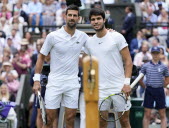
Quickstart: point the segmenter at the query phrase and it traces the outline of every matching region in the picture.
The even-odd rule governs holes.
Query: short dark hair
[[[127,7],[130,12],[133,12],[133,8],[130,6]]]
[[[66,16],[68,12],[68,10],[74,10],[78,11],[78,16],[79,14],[79,7],[76,5],[72,4],[68,6],[66,10]]]
[[[89,20],[91,20],[91,16],[94,15],[99,16],[97,15],[101,15],[104,20],[105,18],[105,13],[102,9],[96,8],[94,8],[90,10],[89,16]]]

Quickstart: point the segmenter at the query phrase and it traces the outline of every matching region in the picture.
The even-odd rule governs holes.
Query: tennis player
[[[47,117],[47,124],[42,128],[50,128],[53,122],[57,115],[58,108],[60,108],[60,104],[65,107],[66,128],[74,128],[74,123],[76,112],[77,107],[78,109],[78,101],[79,91],[80,85],[78,81],[78,65],[79,57],[81,50],[85,43],[88,38],[88,35],[76,29],[76,24],[78,23],[79,19],[79,11],[78,7],[74,5],[71,5],[67,7],[66,14],[66,25],[61,27],[62,28],[47,35],[45,42],[42,47],[37,61],[36,66],[34,78],[34,86],[33,88],[36,93],[40,88],[40,75],[42,68],[45,56],[46,56],[50,53],[51,62],[50,63],[50,72],[48,78],[48,82],[46,86],[45,100]]]
[[[131,91],[130,85],[130,81],[132,70],[132,62],[128,47],[128,45],[125,39],[120,33],[116,32],[109,32],[105,27],[105,13],[103,10],[94,8],[96,9],[91,9],[90,13],[89,14],[89,19],[91,23],[92,26],[96,32],[96,34],[92,37],[90,37],[86,43],[85,48],[85,52],[94,56],[98,59],[99,65],[99,105],[103,99],[112,94],[121,92],[122,91],[124,92],[126,96],[129,96]],[[121,127],[124,128],[130,128],[129,117],[129,110],[131,106],[131,104],[129,101],[128,103],[130,106],[128,109],[120,119]],[[106,128],[107,126],[107,122],[102,119],[100,119],[100,128]],[[117,102],[113,105],[117,106],[124,106],[125,103],[119,102]],[[108,116],[108,111],[104,111],[101,113]],[[121,107],[118,107],[117,113],[122,111]]]

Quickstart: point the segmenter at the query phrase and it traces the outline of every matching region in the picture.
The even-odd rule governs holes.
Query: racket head
[[[47,120],[45,108],[45,103],[42,97],[40,92],[38,90],[38,94],[37,92],[38,95],[38,98],[41,112],[43,123],[43,124],[47,124]]]
[[[100,117],[104,120],[108,122],[114,122],[118,120],[122,117],[126,110],[127,112],[130,109],[131,105],[130,101],[129,103],[128,101],[123,93],[117,93],[115,94],[109,95],[109,96],[102,100],[99,106],[99,111]],[[118,112],[118,115],[117,115],[113,113]]]

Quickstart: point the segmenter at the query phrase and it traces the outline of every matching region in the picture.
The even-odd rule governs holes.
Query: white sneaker
[[[30,27],[28,30],[28,32],[32,32],[32,28]]]
[[[40,33],[39,27],[38,29],[36,26],[35,31],[35,33],[38,34]]]

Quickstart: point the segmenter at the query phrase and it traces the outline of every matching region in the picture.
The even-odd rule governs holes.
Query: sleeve
[[[169,76],[169,72],[167,66],[165,66],[163,75],[166,77],[168,77]]]
[[[146,74],[146,66],[144,64],[141,69],[141,74],[142,72],[145,76]]]
[[[123,48],[124,48],[128,46],[127,42],[123,35],[119,33],[118,32],[117,38],[116,36],[117,46],[120,52]]]
[[[46,56],[48,55],[51,50],[53,46],[53,41],[52,43],[53,39],[52,41],[52,36],[50,33],[46,38],[44,43],[40,51],[40,53]]]

